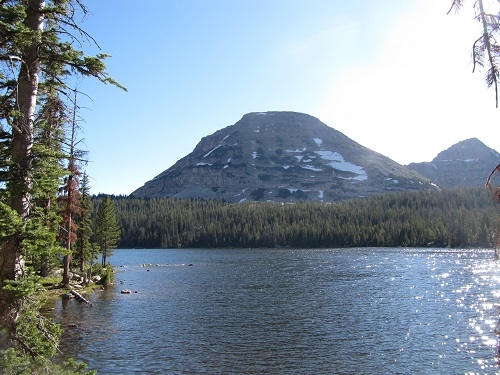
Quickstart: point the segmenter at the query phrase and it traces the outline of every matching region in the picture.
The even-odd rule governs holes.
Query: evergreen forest
[[[295,204],[244,202],[238,203],[193,199],[142,199],[119,196],[113,197],[122,233],[119,248],[255,248],[278,247],[307,248],[368,247],[491,247],[494,242],[494,232],[497,227],[497,207],[489,191],[483,188],[463,188],[428,192],[403,192],[350,200],[329,204],[304,202]],[[95,205],[99,204],[103,196],[92,197]]]

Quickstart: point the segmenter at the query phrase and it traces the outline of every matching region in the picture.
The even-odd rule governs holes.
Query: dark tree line
[[[114,197],[122,234],[119,247],[124,248],[243,247],[305,247],[309,248],[326,247],[428,247],[490,247],[494,241],[492,237],[497,224],[497,208],[486,189],[476,188],[459,189],[428,192],[405,192],[350,200],[331,204],[309,203],[286,204],[276,203],[230,203],[192,199],[146,199]],[[94,196],[94,204],[103,198]]]

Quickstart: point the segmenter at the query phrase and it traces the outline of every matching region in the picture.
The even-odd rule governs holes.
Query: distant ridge
[[[392,160],[361,145],[310,115],[293,112],[261,112],[245,114],[240,121],[203,138],[192,152],[132,193],[132,197],[165,197],[221,199],[231,202],[256,201],[294,202],[303,201],[332,202],[348,198],[368,196],[387,192],[435,188],[433,184],[413,170],[397,163]]]
[[[452,188],[463,187],[479,187],[484,186],[487,178],[491,172],[500,162],[500,154],[496,151],[488,147],[476,138],[471,138],[460,142],[441,152],[430,162],[412,163],[407,166],[442,187]]]

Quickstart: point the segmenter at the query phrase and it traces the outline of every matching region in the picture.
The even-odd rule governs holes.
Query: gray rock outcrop
[[[397,163],[390,159],[359,144],[313,117],[306,114],[291,112],[248,113],[238,122],[202,139],[192,152],[132,193],[132,197],[163,197],[221,199],[231,202],[260,201],[294,202],[303,200],[322,202],[331,202],[343,199],[404,190],[419,190],[433,188],[433,184],[413,170]]]
[[[500,162],[500,154],[486,145],[476,138],[472,138],[460,142],[441,152],[430,162],[412,163],[407,166],[440,186],[448,188],[467,187],[480,187],[484,186],[487,178],[491,172]]]

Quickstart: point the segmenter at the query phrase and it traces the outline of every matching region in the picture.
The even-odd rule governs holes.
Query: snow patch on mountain
[[[221,145],[219,145],[217,146],[211,150],[202,157],[206,158],[207,157],[217,149],[221,147]]]
[[[362,181],[368,178],[366,173],[362,167],[353,164],[345,161],[344,157],[337,152],[327,151],[315,151],[315,153],[319,155],[322,159],[332,161],[326,165],[328,165],[333,168],[342,171],[349,172],[357,174],[359,176],[352,178],[346,178],[351,179]]]
[[[308,165],[304,165],[306,166],[300,166],[304,169],[306,169],[317,172],[322,171],[322,169],[320,168],[316,168],[312,166]]]

